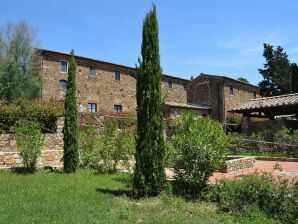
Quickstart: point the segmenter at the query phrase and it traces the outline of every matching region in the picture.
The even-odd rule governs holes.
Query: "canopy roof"
[[[237,108],[235,108],[229,111],[229,112],[240,113],[244,114],[245,116],[262,117],[271,117],[269,118],[279,115],[281,115],[298,114],[298,93],[294,93],[296,94],[290,94],[271,97],[267,97],[255,99],[253,99]],[[258,114],[253,114],[251,113],[255,113],[258,112]]]
[[[181,108],[196,109],[204,109],[206,110],[211,109],[209,108],[211,107],[202,105],[194,104],[186,104],[182,103],[170,102],[165,102],[166,107],[167,106]]]

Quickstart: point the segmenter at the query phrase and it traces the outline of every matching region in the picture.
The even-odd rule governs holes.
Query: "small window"
[[[92,113],[98,112],[97,111],[97,104],[95,103],[88,103],[88,111]]]
[[[114,79],[118,81],[120,80],[120,71],[115,71],[115,75]]]
[[[230,95],[233,95],[234,94],[234,90],[232,85],[229,86],[229,91]]]
[[[256,100],[257,95],[255,90],[253,93],[254,100],[255,98]]]
[[[173,82],[172,81],[168,81],[168,88],[172,89],[173,87]]]
[[[114,112],[122,112],[122,105],[114,105]]]
[[[67,87],[67,81],[63,80],[60,80],[59,83],[59,89],[63,91],[66,91]]]
[[[67,73],[68,71],[68,62],[66,61],[60,61],[60,72],[63,73]]]
[[[187,91],[187,85],[185,83],[183,86],[183,90]]]
[[[96,67],[94,66],[90,66],[89,69],[89,75],[94,77],[95,75],[96,77]]]

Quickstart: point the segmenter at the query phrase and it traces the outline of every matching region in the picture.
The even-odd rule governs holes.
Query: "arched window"
[[[67,87],[67,81],[65,80],[60,80],[59,83],[59,89],[63,91],[66,91]]]

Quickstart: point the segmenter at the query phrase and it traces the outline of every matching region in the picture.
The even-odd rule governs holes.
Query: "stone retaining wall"
[[[225,163],[220,169],[221,172],[227,173],[241,170],[242,169],[251,168],[255,167],[255,158],[251,157],[246,157],[244,158],[237,158],[229,160],[226,161],[226,165]]]
[[[64,146],[63,138],[63,134],[62,132],[64,124],[64,118],[58,118],[56,122],[57,126],[57,133],[45,134],[45,139],[44,144],[41,155],[38,160],[37,165],[39,167],[44,167],[63,168],[63,163],[62,159],[63,157],[63,144]],[[0,134],[0,169],[9,169],[23,166],[22,159],[16,146],[16,139],[14,134]]]

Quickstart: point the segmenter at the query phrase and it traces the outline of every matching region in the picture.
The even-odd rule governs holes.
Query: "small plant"
[[[106,120],[104,124],[104,131],[102,136],[100,140],[99,153],[99,163],[97,166],[99,172],[116,172],[117,168],[121,161],[123,162],[122,165],[128,166],[129,161],[134,153],[135,147],[135,141],[134,134],[126,130],[118,130],[116,121],[111,119],[112,120]]]
[[[283,170],[281,165],[279,163],[275,163],[273,167],[274,170],[282,171]]]
[[[186,194],[194,194],[198,193],[207,186],[207,182],[209,178],[224,162],[226,158],[225,154],[226,152],[228,141],[219,123],[210,119],[203,119],[197,118],[195,113],[182,113],[180,122],[172,138],[173,145],[177,154],[176,154],[174,171],[175,173],[175,177],[179,193]]]
[[[228,133],[227,135],[229,143],[229,147],[232,151],[236,152],[238,150],[242,147],[243,147],[244,143],[244,136],[241,134],[234,132],[235,133],[231,132],[233,133]]]
[[[36,168],[37,159],[41,153],[41,150],[43,145],[44,139],[44,135],[41,133],[39,124],[36,122],[23,120],[18,123],[18,126],[16,130],[16,139],[17,147],[19,148],[21,157],[22,157],[24,166],[28,172],[33,172]]]
[[[230,113],[227,115],[226,122],[226,123],[233,124],[240,124],[241,122],[242,116],[238,114]]]
[[[263,150],[266,145],[265,140],[265,136],[263,132],[259,131],[260,132],[255,132],[251,133],[248,137],[251,141],[252,140],[256,141],[255,145],[256,147],[256,151],[263,151]]]
[[[91,167],[95,166],[96,162],[98,162],[98,152],[99,142],[99,138],[96,133],[95,127],[91,125],[91,126],[88,127],[86,131],[80,131],[79,134],[79,148],[80,166],[83,167]]]
[[[244,177],[241,179],[229,180],[225,179],[221,180],[213,186],[209,186],[209,189],[206,193],[208,199],[214,202],[218,203],[220,210],[233,213],[234,215],[241,216],[246,216],[250,215],[252,211],[256,209],[256,208],[264,213],[269,217],[278,220],[283,223],[297,223],[298,219],[298,182],[294,183],[290,183],[286,180],[274,178],[271,174],[265,174],[261,175],[256,174]]]

